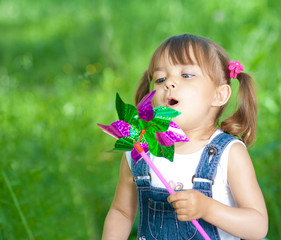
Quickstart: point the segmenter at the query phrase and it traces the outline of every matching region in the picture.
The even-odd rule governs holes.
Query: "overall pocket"
[[[165,240],[178,239],[182,240],[193,239],[195,236],[197,231],[191,222],[183,222],[178,220],[176,213],[172,205],[166,201],[164,202],[159,201],[155,201],[149,198],[148,209],[148,225],[151,236],[155,239],[160,240]]]

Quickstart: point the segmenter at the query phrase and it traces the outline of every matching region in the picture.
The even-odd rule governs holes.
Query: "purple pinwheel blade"
[[[137,108],[139,115],[139,119],[141,119],[147,122],[148,122],[153,119],[154,113],[152,104],[152,100],[154,95],[156,91],[153,91],[151,92],[145,96],[137,106]]]
[[[188,142],[189,140],[187,136],[185,134],[182,129],[178,127],[175,123],[171,121],[168,130],[165,132],[156,132],[156,136],[155,137],[156,139],[161,145],[166,146],[171,146],[176,142]]]
[[[135,162],[134,165],[138,163],[141,159],[141,155],[139,154],[135,148],[133,148],[131,152],[131,154],[132,160],[133,158]],[[149,151],[148,147],[148,143],[142,143],[140,144],[143,149],[146,153]]]
[[[129,137],[130,135],[130,130],[131,126],[126,122],[122,120],[121,120],[113,122],[111,125],[105,125],[97,124],[104,132],[108,134],[117,139],[119,139],[123,137]]]

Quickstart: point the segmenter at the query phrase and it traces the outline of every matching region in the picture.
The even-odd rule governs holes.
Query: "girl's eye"
[[[161,83],[165,81],[167,79],[165,78],[158,78],[160,79],[156,79],[155,83]]]
[[[182,77],[185,78],[190,78],[194,76],[195,75],[189,74],[182,74]]]

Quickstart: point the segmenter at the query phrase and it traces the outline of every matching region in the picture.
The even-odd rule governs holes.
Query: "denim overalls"
[[[137,240],[148,240],[152,239],[163,240],[185,240],[189,239],[198,240],[203,238],[191,222],[185,222],[177,220],[177,216],[172,204],[167,202],[167,197],[170,195],[166,189],[154,187],[150,185],[150,180],[149,167],[144,160],[139,161],[135,166],[133,160],[131,163],[132,172],[138,191],[139,213],[140,216],[139,221],[138,235]],[[228,143],[235,139],[233,136],[225,133],[221,133],[214,138],[204,149],[195,174],[191,180],[194,183],[192,188],[198,190],[207,196],[212,198],[212,184],[216,174],[216,170],[222,153]],[[199,224],[202,226],[211,239],[220,240],[217,228],[202,219],[198,219]],[[200,179],[206,179],[203,183]]]

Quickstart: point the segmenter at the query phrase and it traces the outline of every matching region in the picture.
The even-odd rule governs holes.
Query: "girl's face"
[[[214,82],[202,72],[201,68],[197,65],[183,65],[181,64],[173,65],[169,60],[168,54],[164,54],[157,63],[153,75],[153,87],[156,92],[154,96],[153,102],[155,106],[166,106],[182,113],[173,120],[173,121],[185,131],[190,131],[203,128],[214,125],[215,117],[218,109],[213,103],[215,98],[216,86]],[[190,56],[194,59],[194,56]]]

